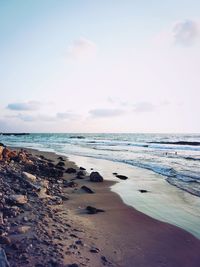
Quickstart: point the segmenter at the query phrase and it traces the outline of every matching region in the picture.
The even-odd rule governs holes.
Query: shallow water
[[[192,142],[200,142],[200,135],[194,134],[189,134],[185,135],[181,134],[30,134],[32,135],[18,136],[0,136],[0,141],[11,146],[21,146],[55,151],[61,153],[65,153],[84,156],[101,159],[107,159],[112,161],[125,163],[129,165],[151,170],[156,173],[162,174],[168,182],[192,194],[200,196],[200,146],[170,144],[171,142],[183,141]],[[158,142],[164,142],[169,144],[157,143]]]

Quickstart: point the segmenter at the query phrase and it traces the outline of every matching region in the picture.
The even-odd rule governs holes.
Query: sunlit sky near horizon
[[[169,0],[164,2],[157,0],[29,0],[14,1],[0,0],[0,132],[87,132],[183,132],[200,133],[199,116],[200,110],[200,1],[190,0]]]

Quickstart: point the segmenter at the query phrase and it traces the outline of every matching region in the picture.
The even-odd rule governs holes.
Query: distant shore
[[[149,217],[124,204],[118,195],[110,191],[110,186],[114,183],[109,181],[105,181],[101,183],[90,182],[88,175],[92,170],[82,171],[83,176],[77,176],[77,172],[80,172],[80,168],[73,163],[64,158],[64,169],[74,168],[76,173],[66,173],[57,180],[48,177],[44,178],[51,184],[51,188],[48,193],[53,197],[57,195],[56,188],[60,188],[60,195],[64,196],[62,203],[50,204],[43,199],[34,196],[32,192],[28,190],[26,193],[29,199],[35,202],[33,206],[23,217],[19,215],[14,219],[8,217],[4,225],[15,222],[20,225],[30,226],[34,231],[32,234],[39,238],[37,248],[40,247],[41,251],[40,255],[32,254],[35,250],[34,243],[31,252],[27,251],[25,255],[28,259],[25,261],[19,258],[14,259],[19,264],[17,265],[12,264],[12,259],[16,258],[19,251],[13,250],[11,244],[27,240],[27,233],[18,236],[9,233],[5,234],[11,239],[10,243],[1,245],[7,253],[12,266],[36,266],[41,259],[42,254],[48,248],[43,246],[43,238],[47,240],[49,249],[54,248],[54,259],[58,266],[70,266],[70,264],[78,264],[75,266],[110,266],[131,267],[129,266],[154,267],[168,266],[173,267],[197,267],[200,263],[200,241],[185,231],[169,224],[160,222]],[[55,165],[60,162],[58,155],[48,152],[40,152],[35,150],[27,149],[27,153],[31,154],[30,158],[36,159],[37,164],[46,166],[48,162]],[[88,214],[86,210],[88,205],[105,211],[95,214]],[[95,192],[92,194],[87,192],[81,188],[83,185]],[[38,209],[38,216],[34,217],[33,211]],[[35,173],[37,178],[45,173]],[[1,179],[5,179],[3,175],[1,170]],[[43,266],[53,266],[48,263]],[[7,167],[11,172],[12,166]],[[30,172],[34,175],[34,170]],[[24,217],[28,218],[24,222]],[[36,234],[40,232],[40,237]]]

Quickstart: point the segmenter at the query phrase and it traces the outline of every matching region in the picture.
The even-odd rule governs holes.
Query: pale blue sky
[[[200,77],[199,73],[200,65],[200,2],[193,0],[155,1],[113,0],[14,0],[0,0],[0,88],[1,92],[0,105],[0,131],[67,132],[200,132],[200,126],[197,122],[200,111],[199,104]]]

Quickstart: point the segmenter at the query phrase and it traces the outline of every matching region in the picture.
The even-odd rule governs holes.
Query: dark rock
[[[67,267],[79,267],[79,265],[75,263],[67,265]]]
[[[113,172],[113,176],[114,174],[115,176],[119,174],[117,172]]]
[[[77,173],[77,177],[85,176],[85,172],[83,171],[78,171]]]
[[[86,192],[91,194],[95,193],[93,190],[88,187],[84,185],[80,188],[82,189]]]
[[[98,248],[94,247],[93,246],[90,250],[90,252],[95,253],[99,253],[100,251]]]
[[[138,191],[142,193],[147,193],[148,191],[149,190],[141,189]]]
[[[0,244],[10,245],[11,243],[11,241],[9,237],[5,236],[0,236]],[[1,266],[1,265],[0,264],[0,266]]]
[[[70,136],[71,139],[85,139],[85,137],[83,136]]]
[[[65,181],[64,186],[65,187],[69,187],[73,188],[78,186],[78,184],[72,181],[69,182]]]
[[[72,173],[76,173],[76,169],[72,168],[68,168],[65,172],[71,174]]]
[[[97,172],[91,172],[90,177],[90,181],[95,182],[103,182],[103,177]]]
[[[95,214],[99,212],[106,212],[104,210],[96,208],[91,206],[87,206],[86,210],[88,211],[88,214]]]
[[[83,167],[78,168],[81,170],[87,170]]]
[[[117,173],[116,177],[122,180],[124,180],[128,179],[128,177],[123,175],[118,175]]]
[[[61,157],[58,157],[58,160],[63,161],[64,161],[66,160],[62,158],[64,157],[59,156]]]
[[[57,163],[57,166],[61,166],[61,167],[65,166],[65,163],[62,161],[61,161]]]

